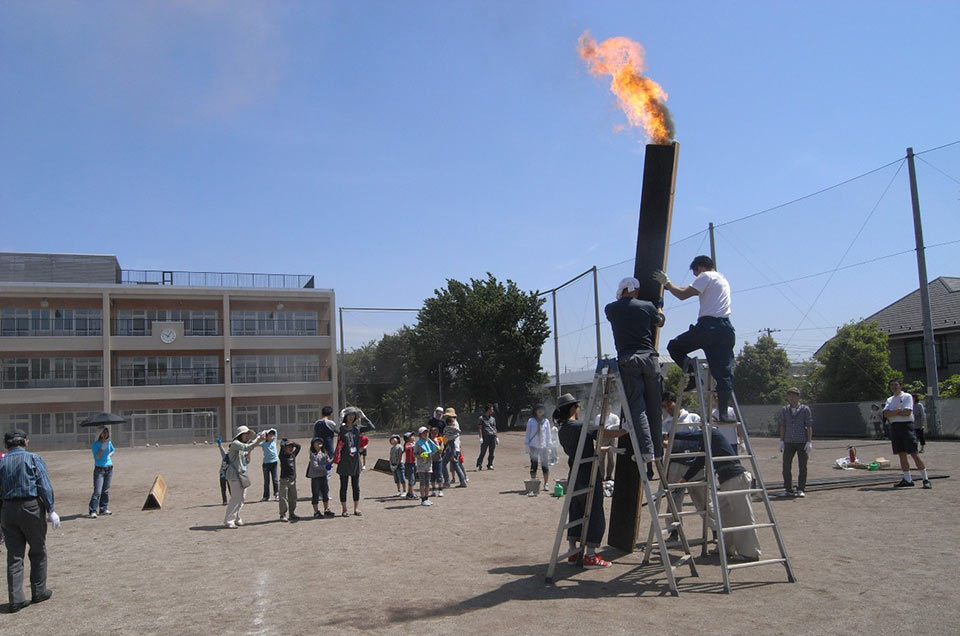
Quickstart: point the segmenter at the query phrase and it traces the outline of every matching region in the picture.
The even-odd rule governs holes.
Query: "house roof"
[[[913,334],[922,334],[923,328],[919,288],[862,320],[876,323],[882,331],[890,336],[905,336]],[[928,283],[934,332],[949,329],[960,329],[960,277],[939,277]],[[834,339],[830,337],[813,355],[821,353],[825,346]]]
[[[877,324],[881,330],[891,336],[922,332],[923,328],[920,300],[920,292],[919,288],[864,319]],[[928,283],[928,287],[934,330],[960,328],[960,278],[952,277],[939,277]]]

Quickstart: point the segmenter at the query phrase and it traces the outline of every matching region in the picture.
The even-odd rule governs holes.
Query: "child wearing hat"
[[[316,437],[311,440],[310,453],[310,459],[307,470],[306,475],[311,481],[311,500],[315,518],[325,517],[330,518],[335,516],[329,506],[330,499],[329,490],[329,472],[332,467],[332,461],[326,440],[321,437]],[[322,498],[324,512],[320,514],[319,505]]]
[[[421,426],[418,430],[418,440],[415,445],[416,465],[416,470],[419,476],[420,482],[421,506],[431,506],[433,505],[429,498],[429,494],[432,471],[433,455],[439,451],[439,446],[432,440],[428,437],[429,431],[426,426]]]
[[[405,495],[405,485],[403,459],[403,448],[402,441],[399,435],[393,434],[390,438],[390,465],[397,491],[396,496],[401,497]]]
[[[284,437],[281,442],[278,460],[280,467],[279,490],[279,505],[280,521],[286,522],[288,519],[287,514],[289,510],[289,521],[296,521],[300,518],[295,514],[297,499],[295,458],[301,449],[300,444]]]
[[[437,449],[431,456],[431,485],[430,492],[431,496],[443,497],[442,456],[443,448],[442,439],[436,426],[429,427],[429,438],[437,445]]]

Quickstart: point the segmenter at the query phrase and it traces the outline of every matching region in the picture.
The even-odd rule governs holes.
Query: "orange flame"
[[[645,52],[641,44],[625,37],[613,37],[598,43],[590,36],[589,32],[583,32],[578,41],[578,50],[582,58],[587,61],[590,73],[594,75],[608,75],[612,77],[611,90],[617,97],[620,106],[632,126],[640,126],[653,143],[666,144],[672,141],[675,133],[673,121],[666,104],[668,95],[658,83],[643,75]]]

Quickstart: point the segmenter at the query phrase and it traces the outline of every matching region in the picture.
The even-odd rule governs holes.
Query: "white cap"
[[[418,434],[418,435],[428,431],[427,427],[423,426],[420,426],[417,432]]]
[[[634,277],[626,277],[620,281],[616,296],[618,299],[622,297],[624,291],[631,292],[635,291],[640,288],[640,282]]]

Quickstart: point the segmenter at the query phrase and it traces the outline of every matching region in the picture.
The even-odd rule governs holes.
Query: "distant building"
[[[98,430],[78,427],[91,412],[108,411],[127,417],[128,423],[113,427],[113,441],[118,445],[211,441],[218,435],[228,439],[236,425],[244,424],[258,431],[271,426],[290,436],[308,435],[324,404],[337,408],[337,373],[333,331],[334,291],[314,288],[314,277],[305,275],[123,270],[114,256],[0,253],[0,431],[18,427],[27,430],[34,445],[41,448],[69,448],[89,445]]]
[[[919,288],[865,319],[864,322],[874,322],[889,338],[888,344],[890,365],[902,374],[906,382],[926,381],[925,362],[923,347],[923,328]],[[928,283],[933,324],[938,373],[941,380],[952,375],[960,373],[960,278],[950,277],[940,277]]]

